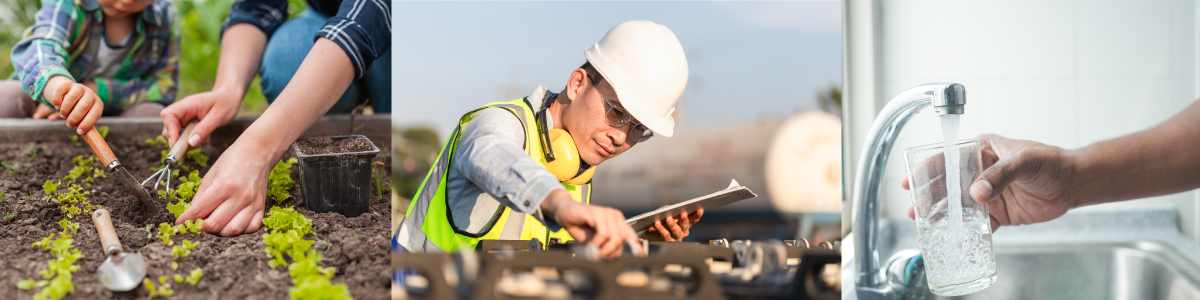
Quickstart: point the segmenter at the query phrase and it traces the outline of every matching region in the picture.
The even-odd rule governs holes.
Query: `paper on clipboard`
[[[731,184],[725,189],[703,196],[661,208],[632,217],[627,219],[627,223],[636,231],[642,231],[652,226],[656,221],[663,220],[668,216],[677,216],[685,211],[690,214],[702,208],[708,210],[743,200],[756,197],[756,194],[746,187],[742,186],[735,180],[731,180]]]

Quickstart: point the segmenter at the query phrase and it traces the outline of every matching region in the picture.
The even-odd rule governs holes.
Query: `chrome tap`
[[[868,135],[868,141],[861,154],[853,188],[852,232],[854,236],[856,293],[859,299],[883,299],[920,298],[926,290],[923,272],[911,272],[908,279],[888,275],[887,270],[892,268],[891,264],[924,266],[919,251],[900,251],[890,258],[887,267],[881,265],[879,260],[880,252],[879,246],[880,220],[879,209],[884,173],[891,149],[900,130],[912,116],[925,107],[932,105],[938,116],[949,114],[964,114],[965,88],[958,83],[937,83],[921,85],[911,88],[894,97],[877,116]]]

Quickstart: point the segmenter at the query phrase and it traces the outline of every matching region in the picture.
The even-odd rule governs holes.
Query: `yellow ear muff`
[[[564,181],[570,179],[579,172],[580,161],[576,145],[569,133],[562,129],[553,129],[548,132],[549,139],[548,144],[551,148],[554,154],[555,160],[545,163],[545,167],[556,176],[559,181]]]
[[[577,185],[584,184],[590,181],[593,176],[597,167],[591,165],[588,169],[574,178],[564,181],[564,182],[568,184]]]
[[[577,147],[575,143],[568,132],[562,129],[553,129],[548,132],[549,139],[548,144],[551,148],[555,156],[554,160],[546,163],[545,166],[559,181],[563,181],[568,184],[580,184],[587,183],[595,173],[595,167],[591,166],[580,174],[580,168],[583,163],[578,153]]]

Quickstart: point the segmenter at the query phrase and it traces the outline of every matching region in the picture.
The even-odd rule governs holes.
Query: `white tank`
[[[593,181],[593,203],[612,207],[628,212],[642,212],[708,194],[726,188],[733,178],[756,193],[759,197],[719,208],[723,212],[841,212],[841,134],[840,119],[825,112],[810,111],[797,114],[785,121],[765,120],[758,123],[677,132],[672,138],[656,137],[599,166]]]

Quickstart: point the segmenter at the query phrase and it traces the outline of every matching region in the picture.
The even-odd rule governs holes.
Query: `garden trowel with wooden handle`
[[[105,166],[107,171],[117,177],[121,184],[130,190],[141,203],[152,213],[156,213],[158,209],[150,195],[128,171],[124,167],[117,159],[101,135],[93,128],[84,135],[84,139],[96,155]]]
[[[105,209],[98,209],[93,213],[92,218],[97,230],[102,245],[102,249],[107,257],[96,271],[102,286],[113,291],[130,291],[137,287],[146,275],[146,264],[142,256],[137,253],[125,253],[113,227],[109,212]]]

